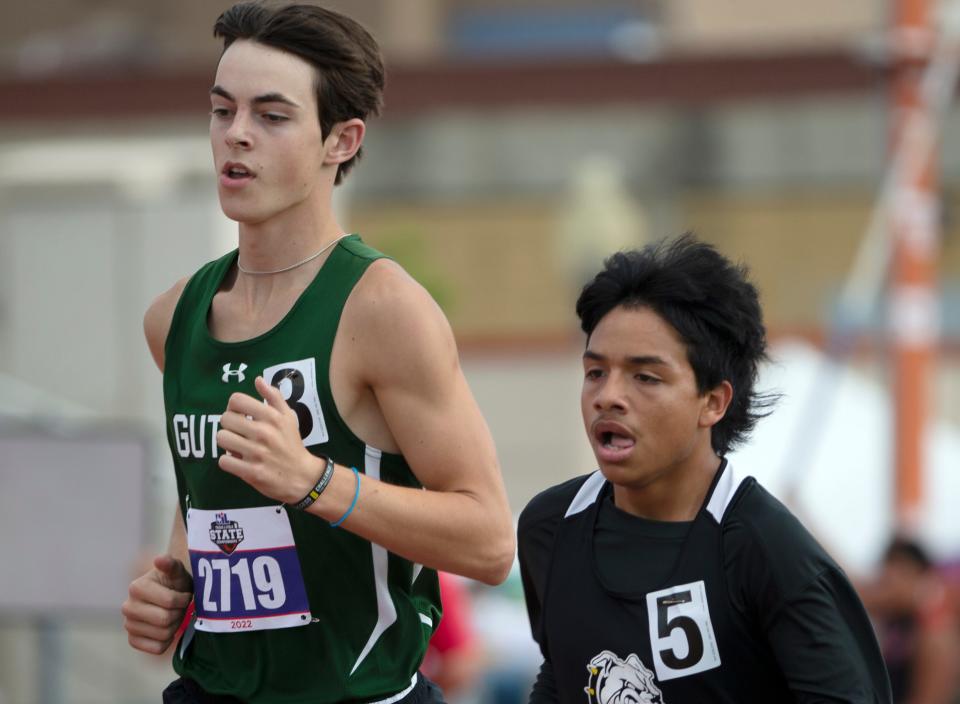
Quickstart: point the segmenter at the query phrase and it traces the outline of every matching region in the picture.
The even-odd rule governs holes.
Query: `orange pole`
[[[923,494],[926,436],[930,403],[930,380],[936,347],[938,312],[935,270],[939,244],[939,207],[936,158],[931,154],[913,174],[904,174],[897,187],[893,207],[893,250],[890,296],[895,415],[895,487],[897,524],[901,530],[911,531],[916,528]],[[919,87],[933,41],[930,0],[895,0],[895,28],[893,36],[893,114],[892,149],[899,149],[907,133],[905,122],[917,121],[927,129],[933,129],[929,105],[925,104]]]

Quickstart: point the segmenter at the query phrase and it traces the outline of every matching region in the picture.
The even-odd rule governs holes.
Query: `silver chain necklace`
[[[286,272],[301,266],[315,259],[333,246],[338,242],[348,236],[348,234],[343,234],[322,247],[319,251],[298,262],[286,267],[274,270],[266,271],[255,271],[246,269],[240,264],[238,255],[237,266],[240,272],[249,275],[271,275]]]

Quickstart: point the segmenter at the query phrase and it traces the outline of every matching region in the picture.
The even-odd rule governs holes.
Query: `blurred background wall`
[[[786,396],[782,417],[810,394],[824,394],[825,409],[835,403],[819,358],[887,167],[890,125],[889,63],[883,49],[891,7],[881,0],[740,0],[343,0],[324,3],[363,22],[382,43],[389,73],[385,113],[369,126],[364,160],[336,196],[343,224],[400,261],[435,295],[453,324],[469,380],[495,434],[512,507],[517,513],[539,489],[593,468],[578,412],[580,336],[572,309],[578,287],[611,251],[691,230],[749,266],[762,294],[776,361],[768,376]],[[148,551],[164,544],[175,495],[165,442],[160,379],[142,340],[141,317],[152,298],[201,264],[235,246],[235,226],[219,212],[207,141],[208,94],[219,53],[210,28],[227,1],[51,0],[10,6],[0,27],[0,423],[57,431],[134,425],[149,441],[149,493],[144,505]],[[788,495],[849,566],[869,569],[892,526],[889,375],[884,298],[880,290],[850,353],[837,363],[854,390],[849,420],[830,422],[841,443],[855,436],[872,450],[841,461],[826,447],[797,444],[803,422],[761,425],[745,454],[751,472]],[[171,669],[128,650],[117,613],[69,611],[51,620],[3,608],[0,594],[0,703],[153,701]],[[931,454],[938,467],[960,467],[956,438],[960,415],[960,223],[956,217],[960,179],[960,114],[952,108],[945,117],[940,145],[940,339],[931,415],[944,439]],[[863,522],[874,532],[845,544],[829,514],[814,510],[837,493],[838,477],[874,496]],[[923,527],[940,559],[960,557],[960,528],[941,518]],[[514,612],[519,663],[531,647],[513,581]],[[937,469],[941,497],[956,496],[956,472]],[[811,458],[788,470],[787,447],[798,448]],[[9,531],[0,536],[0,559],[5,546],[29,536]],[[42,653],[57,653],[56,672],[45,672]],[[44,693],[42,681],[52,676],[62,684]],[[876,433],[856,434],[869,416]]]

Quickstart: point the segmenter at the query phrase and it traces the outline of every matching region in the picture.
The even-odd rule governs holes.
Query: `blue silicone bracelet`
[[[356,468],[352,466],[352,470],[356,477],[356,488],[354,497],[349,507],[343,515],[336,521],[330,523],[330,526],[335,528],[341,525],[354,509],[358,500],[360,491],[360,474]]]

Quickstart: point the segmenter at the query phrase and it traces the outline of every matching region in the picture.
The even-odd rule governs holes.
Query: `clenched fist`
[[[153,568],[130,584],[128,598],[123,604],[121,610],[125,618],[124,626],[128,633],[128,641],[132,647],[151,654],[161,654],[169,648],[184,617],[185,612],[193,597],[192,586],[194,581],[182,562],[168,554],[154,558]]]

